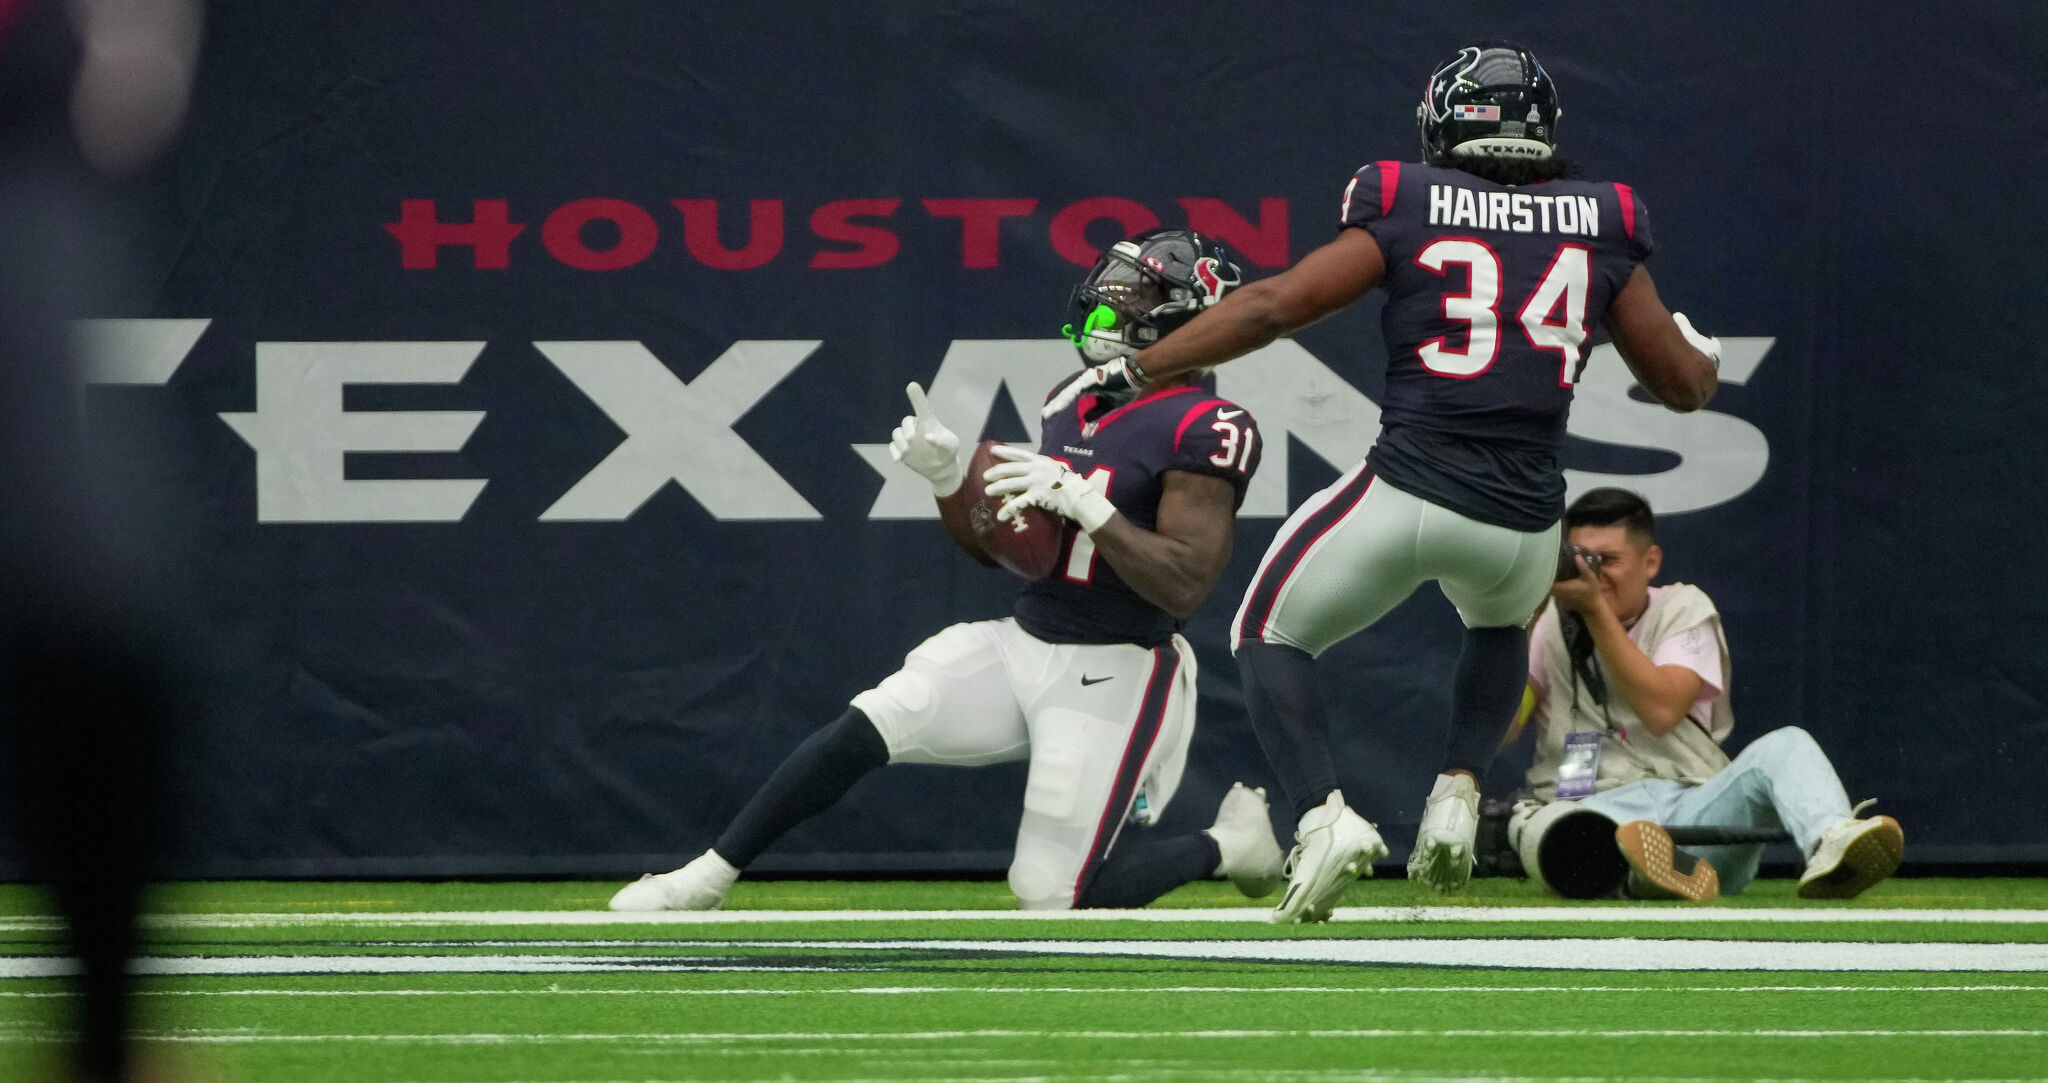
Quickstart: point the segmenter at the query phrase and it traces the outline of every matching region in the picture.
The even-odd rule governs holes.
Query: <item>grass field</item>
[[[1963,1080],[2048,1078],[2048,884],[2039,880],[1892,880],[1852,904],[1804,905],[1778,880],[1716,904],[1561,904],[1516,881],[1481,881],[1450,905],[1401,880],[1359,883],[1330,925],[1276,928],[1222,884],[1191,885],[1145,911],[1059,917],[1018,915],[1000,883],[742,882],[721,914],[629,916],[600,911],[614,884],[204,883],[169,888],[154,902],[140,1004],[146,1057],[178,1080],[556,1083],[818,1079],[1429,1080]],[[0,1080],[44,1080],[67,1004],[61,932],[27,889],[0,886]]]

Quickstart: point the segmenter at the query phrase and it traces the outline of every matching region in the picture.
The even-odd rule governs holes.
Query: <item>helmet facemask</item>
[[[1243,279],[1241,272],[1222,248],[1185,229],[1156,229],[1115,244],[1105,250],[1086,279],[1076,287],[1069,304],[1070,321],[1063,331],[1091,367],[1130,355],[1154,343],[1214,302]]]

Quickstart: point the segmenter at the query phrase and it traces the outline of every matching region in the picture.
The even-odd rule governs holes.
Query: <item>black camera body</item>
[[[1555,578],[1557,582],[1578,578],[1579,572],[1574,557],[1582,557],[1589,568],[1597,576],[1604,561],[1603,555],[1590,552],[1580,546],[1567,543],[1561,547]]]

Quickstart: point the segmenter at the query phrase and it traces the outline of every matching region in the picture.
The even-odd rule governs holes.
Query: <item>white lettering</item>
[[[1478,226],[1474,194],[1472,190],[1460,187],[1456,189],[1455,210],[1450,224]]]
[[[1290,444],[1297,443],[1340,471],[1362,459],[1381,428],[1378,405],[1292,339],[1283,339],[1215,370],[1219,395],[1249,410],[1257,425],[1264,449],[1261,465],[1252,479],[1239,516],[1249,518],[1285,518],[1291,507],[1288,489]]]
[[[71,337],[81,358],[84,381],[93,384],[160,386],[167,383],[212,321],[208,319],[172,319],[106,318],[74,320]]]
[[[1487,228],[1499,230],[1504,230],[1508,228],[1510,201],[1510,194],[1505,192],[1488,192],[1487,197]]]
[[[1562,233],[1579,233],[1578,206],[1574,199],[1568,196],[1555,198],[1554,205],[1556,214],[1557,230]]]
[[[1612,344],[1594,348],[1578,386],[1568,429],[1575,436],[1604,443],[1663,450],[1677,454],[1682,461],[1670,470],[1652,474],[1611,474],[1567,469],[1568,500],[1596,486],[1622,486],[1638,492],[1662,515],[1702,510],[1736,499],[1762,479],[1769,462],[1769,444],[1765,435],[1747,420],[1706,410],[1677,415],[1657,404],[1639,401],[1628,395],[1635,383]],[[1743,384],[1758,367],[1776,340],[1769,337],[1723,337],[1722,383]]]
[[[1578,215],[1583,235],[1598,237],[1599,229],[1599,204],[1596,198],[1588,196],[1571,197],[1577,202],[1579,209]]]
[[[1550,211],[1550,207],[1554,197],[1548,196],[1536,196],[1531,197],[1539,212],[1540,221],[1539,230],[1547,233],[1552,231]]]
[[[481,342],[259,342],[256,347],[256,411],[218,414],[256,452],[257,514],[259,522],[451,522],[460,520],[487,482],[473,479],[346,480],[344,456],[352,452],[459,452],[485,415],[479,411],[344,411],[343,388],[350,384],[458,384],[485,344]]]
[[[1430,185],[1429,225],[1439,225],[1448,224],[1452,214],[1453,199],[1451,186],[1445,185]]]
[[[546,521],[623,521],[672,480],[719,520],[810,520],[822,516],[735,432],[731,427],[819,347],[818,341],[742,341],[728,348],[688,385],[637,341],[535,342],[536,347],[626,433],[626,439],[539,517]]]
[[[959,437],[965,454],[981,440],[998,394],[1006,390],[1034,448],[1040,439],[1040,407],[1048,391],[1081,365],[1072,344],[1063,339],[1044,340],[954,340],[930,383],[927,398],[936,417]],[[854,450],[883,478],[883,485],[868,515],[877,519],[930,519],[938,516],[928,483],[890,458],[887,442],[852,445]]]
[[[1523,233],[1531,232],[1533,228],[1533,217],[1531,209],[1531,197],[1524,193],[1514,193],[1511,198],[1513,221],[1512,228],[1514,232]]]

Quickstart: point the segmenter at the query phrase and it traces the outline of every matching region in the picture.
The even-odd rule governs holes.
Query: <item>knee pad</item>
[[[1615,841],[1616,823],[1608,817],[1569,800],[1519,809],[1508,825],[1508,837],[1521,859],[1527,875],[1540,886],[1571,899],[1609,898],[1619,892],[1626,880],[1628,865]]]
[[[1014,861],[1008,873],[1008,884],[1024,910],[1064,910],[1073,908],[1074,882],[1043,862],[1026,857]]]

